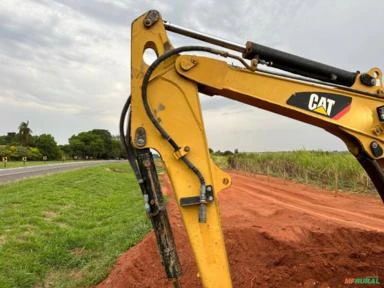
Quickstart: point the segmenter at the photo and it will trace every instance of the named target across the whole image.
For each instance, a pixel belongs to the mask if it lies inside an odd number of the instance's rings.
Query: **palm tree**
[[[21,123],[18,128],[19,130],[19,132],[21,143],[23,146],[27,146],[30,135],[31,137],[32,130],[28,127],[29,123],[29,121],[25,122],[21,122]]]

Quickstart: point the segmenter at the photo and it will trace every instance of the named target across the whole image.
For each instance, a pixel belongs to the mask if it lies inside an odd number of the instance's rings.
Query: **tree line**
[[[125,152],[121,144],[118,136],[113,136],[108,130],[100,129],[95,129],[85,132],[81,132],[76,135],[71,136],[68,140],[68,144],[62,145],[58,145],[54,137],[50,134],[32,135],[33,131],[29,126],[29,121],[25,122],[21,122],[16,132],[9,132],[5,135],[0,136],[0,157],[6,157],[10,160],[21,160],[24,156],[29,160],[41,160],[45,159],[50,160],[81,159],[110,159],[125,158]]]

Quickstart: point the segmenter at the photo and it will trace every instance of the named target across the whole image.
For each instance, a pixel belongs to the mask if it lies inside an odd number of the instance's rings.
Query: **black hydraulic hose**
[[[153,124],[160,133],[162,137],[166,139],[177,152],[180,148],[177,144],[160,124],[156,118],[153,114],[151,110],[148,102],[147,87],[151,76],[155,69],[164,61],[169,58],[182,52],[195,51],[207,52],[209,53],[220,54],[221,52],[212,48],[201,46],[184,46],[169,51],[158,57],[149,67],[144,76],[142,86],[142,95],[144,107],[149,118]],[[185,156],[181,158],[186,165],[197,175],[202,186],[205,186],[205,180],[201,172],[200,172]]]
[[[193,51],[198,52],[205,52],[235,59],[242,63],[247,69],[252,70],[252,68],[241,58],[235,55],[229,53],[225,51],[219,50],[213,48],[201,46],[182,46],[166,52],[162,55],[157,58],[149,67],[146,72],[143,79],[142,86],[142,98],[144,107],[147,114],[149,118],[153,124],[160,133],[162,137],[168,141],[175,151],[178,151],[180,149],[179,145],[175,142],[167,132],[161,125],[152,112],[149,105],[148,100],[147,90],[149,81],[151,76],[154,71],[162,62],[171,57],[180,53],[185,52],[189,52]],[[200,189],[200,199],[199,222],[206,222],[206,206],[207,202],[206,193],[206,185],[204,177],[201,172],[186,156],[182,156],[180,159],[186,164],[188,168],[192,170],[194,174],[198,177],[201,185]]]
[[[127,113],[131,103],[131,96],[129,96],[126,101],[124,105],[120,116],[119,127],[120,136],[120,140],[124,147],[127,153],[128,154],[129,154],[128,152],[129,148],[125,137],[124,126]]]
[[[133,170],[142,192],[144,193],[145,189],[143,185],[145,185],[144,184],[139,168],[136,162],[136,158],[135,154],[134,149],[128,140],[128,143],[126,137],[124,130],[125,122],[125,121],[127,114],[131,104],[131,96],[129,96],[123,107],[120,118],[119,125],[120,136],[120,140],[124,147],[127,154],[127,157]]]
[[[182,46],[166,52],[162,55],[157,58],[149,67],[144,76],[142,84],[142,96],[144,107],[148,116],[153,124],[160,133],[171,145],[177,152],[180,148],[177,144],[159,123],[156,118],[153,114],[149,106],[147,94],[147,87],[151,76],[154,71],[162,62],[171,57],[180,53],[185,52],[197,51],[200,52],[205,52],[235,59],[240,62],[248,69],[253,70],[242,58],[224,51],[208,47],[202,46]],[[198,170],[185,156],[181,158],[184,162],[197,176],[202,186],[205,190],[205,180],[203,176],[199,170]]]
[[[164,61],[169,58],[182,52],[188,52],[193,51],[206,52],[224,56],[224,55],[228,55],[219,50],[208,47],[200,46],[183,46],[166,52],[162,55],[157,58],[149,67],[144,76],[142,84],[142,97],[145,110],[149,118],[153,124],[160,133],[162,137],[166,139],[177,152],[180,148],[179,145],[175,142],[167,132],[161,125],[157,120],[150,108],[148,101],[147,89],[150,78],[155,69]],[[193,172],[198,178],[200,182],[200,198],[199,221],[201,224],[206,222],[206,208],[207,203],[206,190],[206,183],[204,177],[199,169],[184,155],[181,159]]]

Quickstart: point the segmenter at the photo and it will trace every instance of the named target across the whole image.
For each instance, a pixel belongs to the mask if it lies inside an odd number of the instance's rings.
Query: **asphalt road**
[[[16,168],[0,169],[0,183],[2,183],[14,181],[35,176],[57,173],[63,171],[75,169],[83,167],[86,167],[109,163],[120,162],[120,160],[100,160],[96,161],[72,162],[67,163],[51,164],[42,165],[25,167]]]

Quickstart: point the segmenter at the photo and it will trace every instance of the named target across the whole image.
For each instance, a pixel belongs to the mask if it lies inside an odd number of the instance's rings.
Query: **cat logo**
[[[317,113],[329,116],[331,115],[332,109],[336,101],[325,97],[319,97],[317,94],[313,93],[310,96],[310,97],[308,105],[308,109],[317,112]]]
[[[344,116],[351,109],[352,98],[344,95],[326,93],[318,92],[299,92],[294,94],[287,100],[287,104],[304,110],[309,111],[337,120]]]

